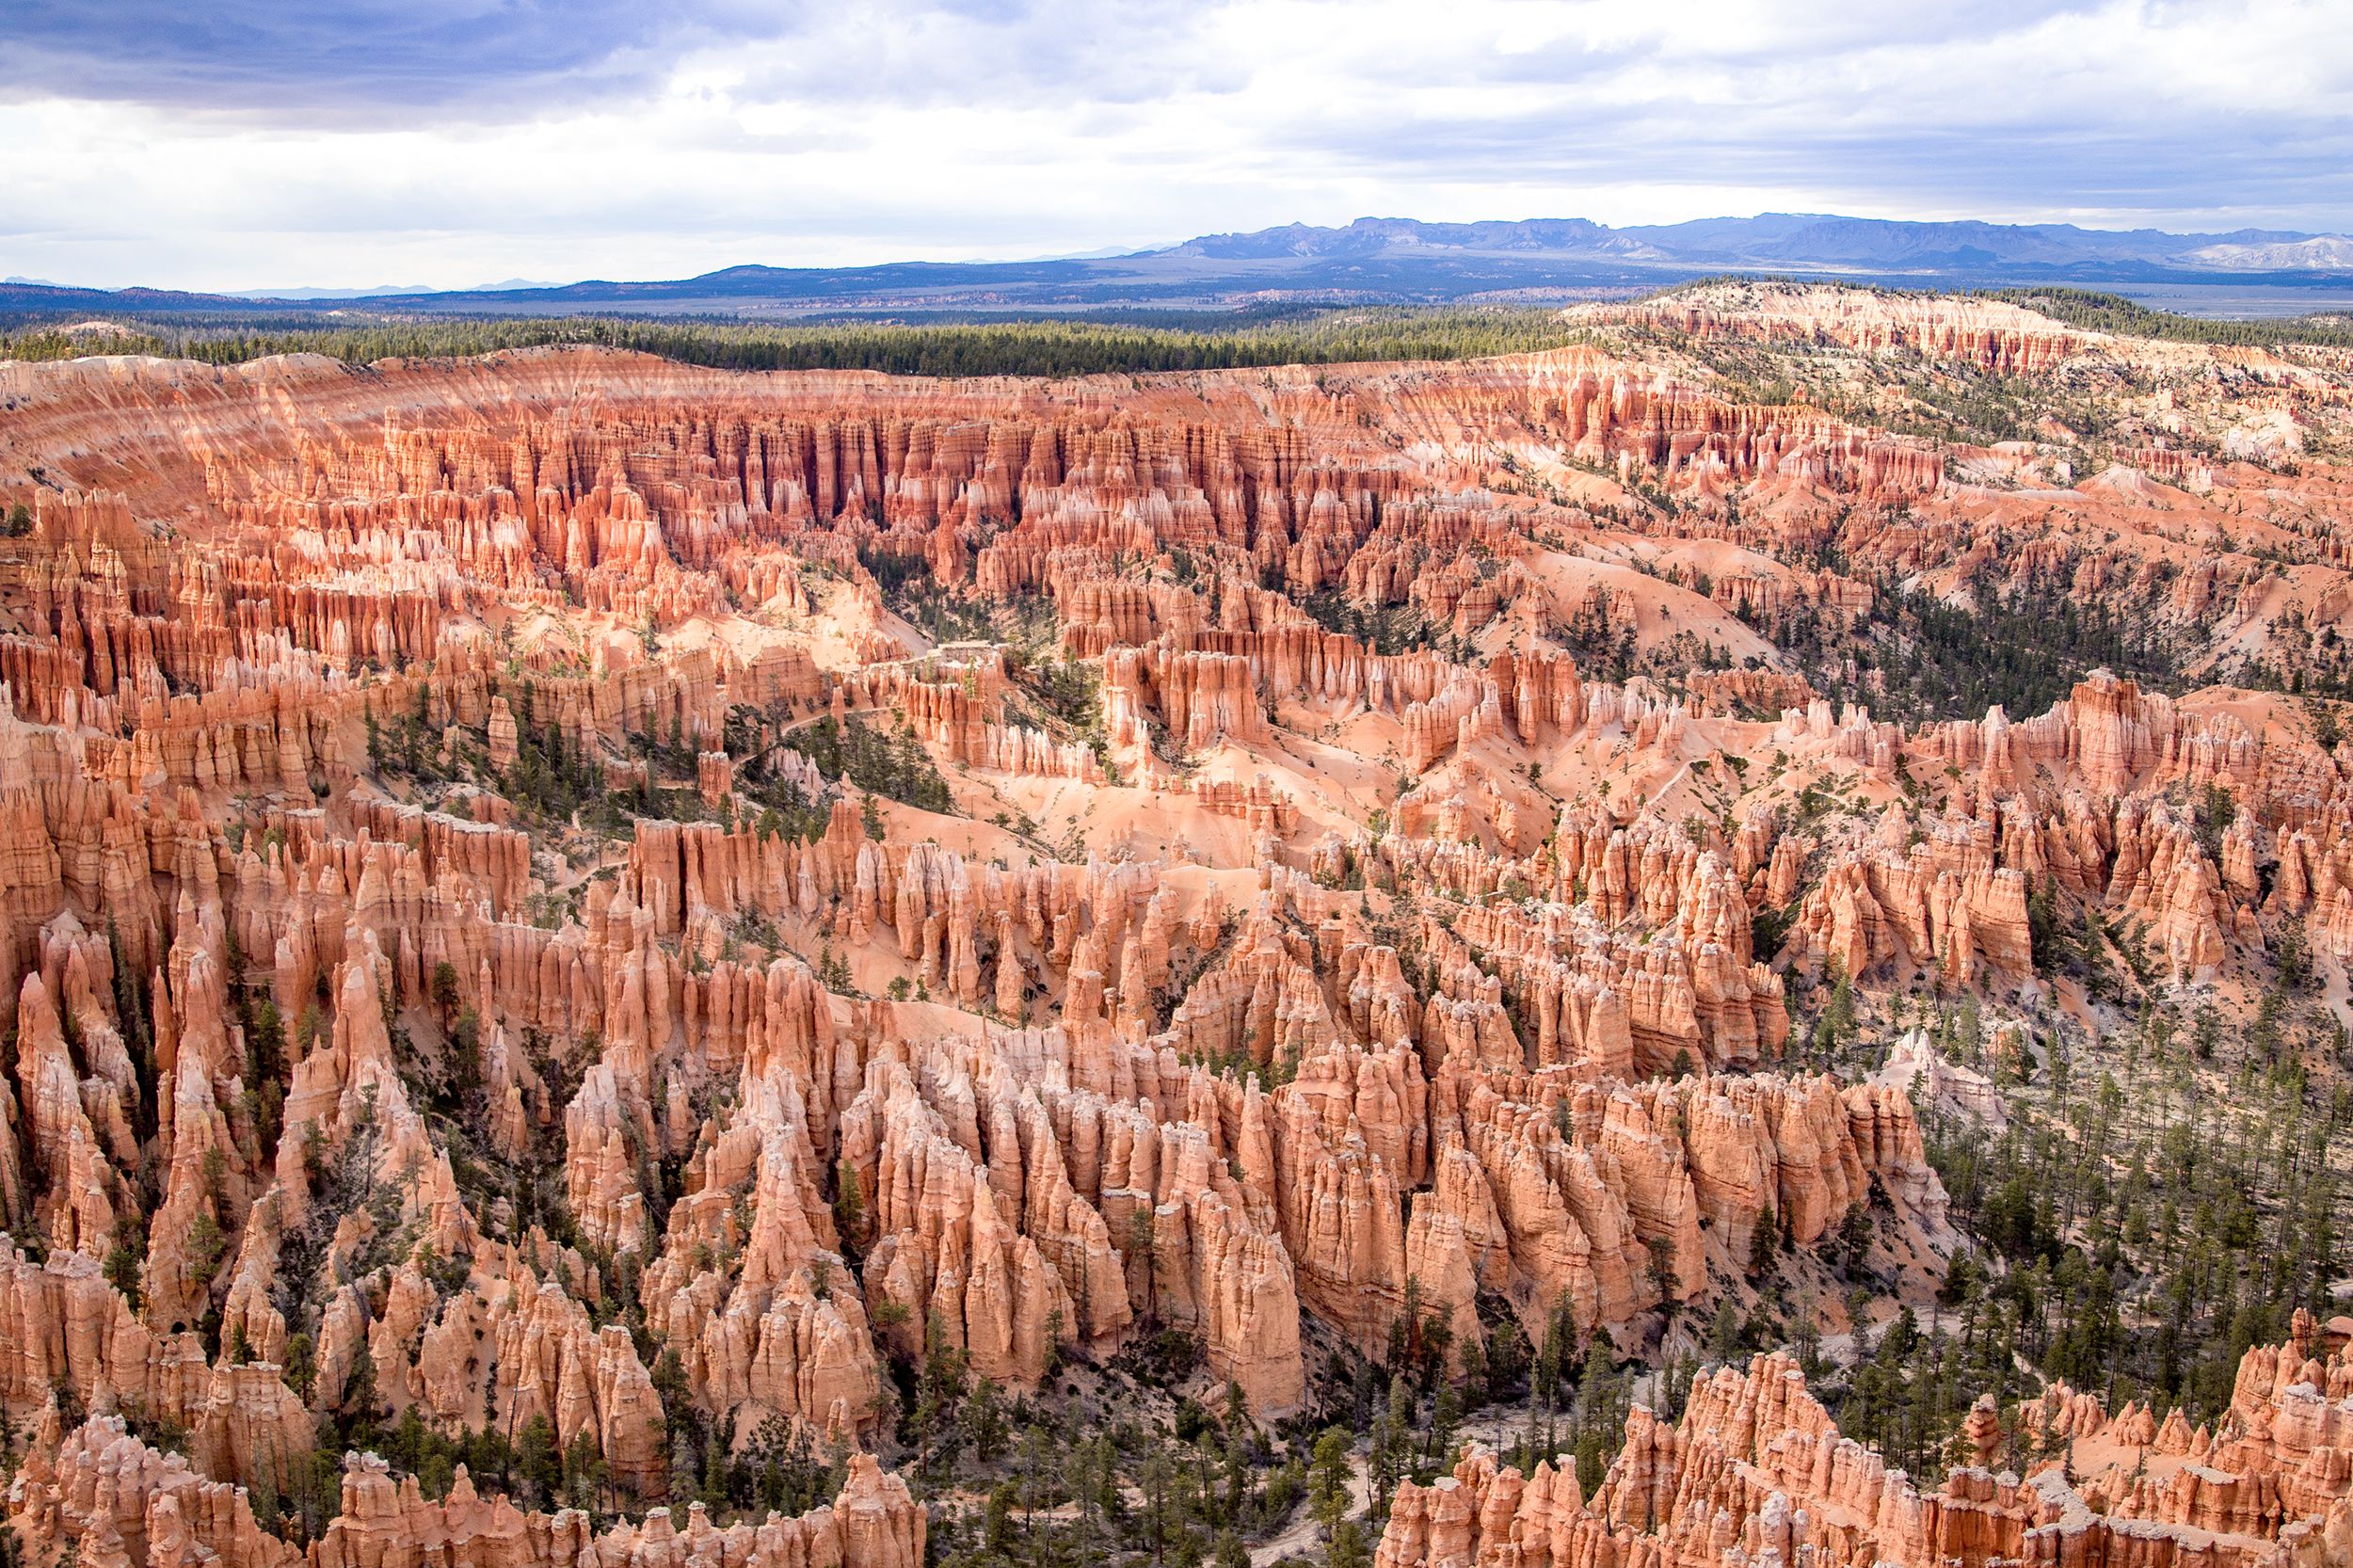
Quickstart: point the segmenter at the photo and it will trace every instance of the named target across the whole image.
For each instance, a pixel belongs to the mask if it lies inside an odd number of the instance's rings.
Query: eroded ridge
[[[1936,1162],[2044,1109],[2077,1047],[2198,1007],[2280,1033],[2284,1009],[2339,1003],[2353,945],[2353,804],[2329,701],[2353,594],[2340,529],[2345,371],[2320,358],[2128,343],[1993,304],[1753,287],[1589,313],[1590,344],[1505,360],[1036,382],[717,373],[584,349],[435,361],[0,365],[0,1014],[3,1410],[31,1439],[9,1505],[24,1550],[136,1563],[923,1562],[973,1521],[1008,1446],[959,1424],[1002,1398],[1076,1442],[1125,1412],[1215,1411],[1250,1499],[1395,1377],[1413,1408],[1548,1400],[1578,1364],[1673,1368],[1815,1319],[1857,1344],[1892,1315],[1976,1301],[2037,1250],[2096,1247],[2072,1208],[2013,1261],[1975,1183],[1957,1205]],[[1979,1406],[1942,1493],[1845,1438],[1781,1356],[1699,1377],[1678,1428],[1637,1410],[1591,1504],[1558,1458],[1375,1490],[1384,1564],[1674,1560],[2339,1563],[2346,1542],[2341,1336],[2304,1319],[2291,1350],[2250,1351],[2227,1416],[2084,1411],[2057,1380],[2014,1421]],[[2335,1121],[2257,1191],[2257,1204],[2328,1206]],[[2030,436],[1979,441],[1953,386],[2020,400]],[[2073,1444],[2072,1468],[1990,1468],[2009,1432]],[[2308,1049],[2292,1092],[2319,1098],[2335,1065]],[[1755,353],[1824,384],[1742,380]],[[1038,1496],[1096,1529],[1090,1491]],[[2006,652],[2031,624],[2052,627],[2041,663]]]

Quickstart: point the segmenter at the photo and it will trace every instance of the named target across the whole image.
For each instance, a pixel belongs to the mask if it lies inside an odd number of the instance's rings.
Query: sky
[[[504,279],[675,278],[751,261],[784,266],[1028,257],[1146,247],[1203,233],[1377,216],[1449,220],[1578,216],[1619,225],[1770,211],[2073,223],[2101,228],[2353,230],[2353,2],[2249,0],[2245,4],[1771,0],[8,0],[0,8],[0,273],[103,287],[473,286]]]

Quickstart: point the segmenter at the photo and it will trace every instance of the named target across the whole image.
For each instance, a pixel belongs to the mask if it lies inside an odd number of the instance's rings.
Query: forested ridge
[[[514,318],[386,318],[357,326],[318,319],[292,325],[232,319],[192,322],[127,320],[100,330],[77,330],[55,322],[21,322],[0,341],[0,357],[40,361],[104,354],[146,354],[225,365],[280,354],[313,353],[358,364],[393,358],[461,357],[561,344],[590,344],[651,354],[686,363],[735,370],[850,370],[945,376],[1127,374],[1387,360],[1450,360],[1561,346],[1582,335],[1555,311],[1461,308],[1437,310],[1360,309],[1227,317],[1162,311],[1131,317],[987,320],[830,321],[793,325],[593,316]]]

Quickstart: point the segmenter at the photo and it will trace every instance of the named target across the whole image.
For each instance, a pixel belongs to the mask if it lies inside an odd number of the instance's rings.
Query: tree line
[[[554,345],[596,345],[728,370],[851,370],[941,376],[1131,374],[1413,360],[1451,360],[1561,346],[1580,336],[1556,311],[1460,307],[1330,310],[1273,316],[1257,312],[1152,312],[1144,316],[1044,317],[984,320],[837,320],[784,325],[696,318],[648,319],[613,315],[496,318],[387,316],[359,323],[321,317],[128,319],[90,330],[72,330],[55,321],[22,321],[0,337],[0,358],[35,360],[139,354],[227,365],[279,354],[312,353],[360,365],[387,359],[462,357]]]

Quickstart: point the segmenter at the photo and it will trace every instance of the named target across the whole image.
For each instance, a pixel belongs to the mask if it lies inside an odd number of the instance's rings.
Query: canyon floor
[[[1718,283],[1564,314],[1565,346],[1500,358],[1043,378],[728,372],[586,346],[432,360],[0,363],[0,1384],[8,1560],[102,1568],[915,1568],[927,1562],[1626,1568],[1721,1563],[2339,1568],[2353,1561],[2353,1322],[2342,1201],[2352,1145],[2353,350],[2116,337],[2006,301],[1791,284]]]

